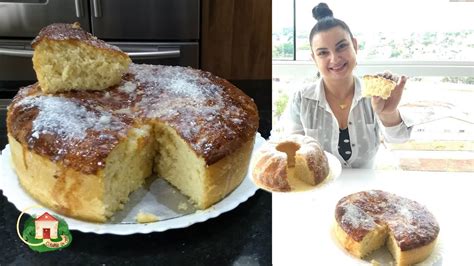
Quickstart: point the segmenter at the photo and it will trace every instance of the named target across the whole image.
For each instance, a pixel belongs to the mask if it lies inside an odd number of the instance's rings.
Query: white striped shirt
[[[351,144],[352,152],[351,156],[347,162],[341,157],[338,150],[339,134],[339,127],[338,122],[333,113],[326,100],[323,81],[322,79],[314,85],[305,88],[296,92],[291,100],[283,118],[283,134],[304,134],[312,137],[318,140],[324,149],[338,158],[343,167],[363,168],[372,167],[375,155],[380,144],[380,133],[382,133],[386,142],[403,142],[409,139],[412,127],[408,123],[401,111],[402,122],[398,125],[391,127],[384,127],[376,115],[372,108],[371,99],[362,97],[361,92],[361,82],[359,78],[355,77],[355,90],[348,118],[348,127]]]

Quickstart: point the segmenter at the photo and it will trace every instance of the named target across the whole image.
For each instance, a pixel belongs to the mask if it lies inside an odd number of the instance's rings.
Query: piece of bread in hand
[[[395,76],[388,72],[381,74],[371,75],[367,75],[363,76],[362,96],[365,97],[378,96],[386,100],[390,96],[391,92],[395,87],[399,78]]]
[[[53,93],[72,90],[103,90],[109,87],[120,83],[122,75],[126,72],[131,61],[127,54],[123,52],[117,47],[98,39],[91,34],[83,30],[78,23],[68,24],[57,23],[49,25],[41,30],[37,37],[33,40],[32,45],[34,49],[33,60],[33,66],[42,90],[47,93]]]

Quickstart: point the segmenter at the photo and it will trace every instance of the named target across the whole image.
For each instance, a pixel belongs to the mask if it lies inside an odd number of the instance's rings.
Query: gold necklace
[[[346,96],[341,104],[341,102],[340,102],[337,104],[341,110],[345,110],[349,105],[350,107],[350,103],[347,103],[347,104],[343,102],[350,96]],[[334,99],[336,100],[334,101],[338,101],[337,97],[331,93],[326,93],[328,94]]]
[[[342,109],[343,110],[347,108],[348,106],[348,104],[338,104],[341,110]]]
[[[345,110],[350,104],[351,103],[345,103],[343,102],[347,99],[344,99],[341,103],[340,100],[338,104],[337,104],[341,110]],[[332,98],[336,100],[334,101],[338,101],[338,100],[335,96],[331,95]]]

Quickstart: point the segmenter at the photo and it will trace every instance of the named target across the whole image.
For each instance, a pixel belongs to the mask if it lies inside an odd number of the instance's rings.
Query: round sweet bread
[[[46,94],[37,83],[19,90],[8,109],[7,118],[8,135],[13,164],[21,185],[30,195],[41,203],[59,213],[72,217],[93,221],[104,222],[128,200],[129,194],[141,186],[146,178],[154,172],[165,179],[193,201],[198,208],[204,209],[222,199],[240,184],[247,172],[259,120],[257,109],[253,100],[229,82],[204,71],[183,67],[131,64],[119,84],[104,91],[71,91],[55,94]]]
[[[252,177],[254,182],[260,187],[273,191],[284,192],[293,191],[307,188],[306,184],[313,187],[322,182],[329,175],[329,169],[328,160],[324,152],[317,141],[311,137],[297,134],[293,134],[281,138],[277,140],[270,140],[266,142],[258,152],[253,163]]]
[[[372,190],[355,193],[344,197],[337,203],[335,213],[335,236],[346,250],[355,256],[361,258],[385,244],[395,259],[398,265],[409,265],[423,261],[432,253],[439,233],[439,226],[434,216],[422,205],[415,201],[386,192],[378,190]]]

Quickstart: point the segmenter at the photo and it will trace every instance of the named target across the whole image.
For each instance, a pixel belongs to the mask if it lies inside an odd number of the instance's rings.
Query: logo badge
[[[28,210],[34,208],[40,208],[40,206],[32,206],[23,211],[18,218],[17,223],[17,233],[21,240],[25,243],[33,250],[39,252],[45,252],[63,249],[69,246],[72,241],[72,236],[65,221],[60,217],[52,215],[47,212],[43,212],[39,215],[31,215],[24,224],[22,234],[20,234],[19,225],[22,215]]]

